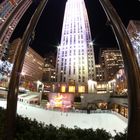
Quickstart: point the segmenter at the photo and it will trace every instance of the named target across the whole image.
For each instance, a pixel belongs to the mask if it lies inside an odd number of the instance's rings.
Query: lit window
[[[67,86],[63,85],[61,87],[61,92],[66,92],[66,87]]]
[[[85,92],[85,86],[79,86],[78,88],[78,92],[81,93]]]
[[[69,86],[69,92],[75,92],[75,86]]]

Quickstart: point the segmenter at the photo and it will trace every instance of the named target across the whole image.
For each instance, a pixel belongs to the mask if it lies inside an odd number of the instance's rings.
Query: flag
[[[9,0],[9,2],[13,5],[15,5],[16,1],[14,0]]]

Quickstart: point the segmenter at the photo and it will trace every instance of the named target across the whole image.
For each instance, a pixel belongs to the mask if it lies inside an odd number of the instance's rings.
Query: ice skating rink
[[[124,132],[124,128],[125,130],[127,127],[127,122],[125,122],[119,118],[119,117],[114,114],[110,113],[90,113],[90,114],[74,112],[63,112],[47,110],[38,107],[30,106],[30,105],[19,102],[18,103],[17,112],[18,114],[24,116],[22,117],[27,117],[32,119],[36,119],[39,122],[43,122],[46,124],[52,124],[52,125],[60,127],[62,124],[66,127],[70,128],[74,128],[76,126],[83,129],[86,128],[94,128],[92,129],[102,128],[109,132],[114,136],[115,134],[114,130],[117,132]],[[6,101],[0,101],[0,106],[6,108]]]

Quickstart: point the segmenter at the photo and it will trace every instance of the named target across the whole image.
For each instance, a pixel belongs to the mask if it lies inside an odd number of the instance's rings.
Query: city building
[[[82,92],[86,92],[86,86],[88,82],[88,80],[96,80],[95,65],[94,50],[91,35],[89,22],[85,4],[83,0],[68,0],[66,4],[64,17],[62,30],[61,41],[60,46],[58,46],[57,51],[56,72],[57,76],[56,80],[60,83],[60,82],[65,83],[63,86],[63,91],[74,92],[72,93],[78,92],[78,93]],[[67,89],[68,88],[64,89],[66,83],[72,85]],[[78,86],[80,87],[74,87],[76,86],[74,85]]]
[[[21,39],[19,38],[16,39],[12,41],[14,42],[11,43],[9,48],[8,49],[8,60],[10,63],[14,63],[16,57],[18,46],[20,45],[21,41]]]
[[[115,84],[114,91],[117,91],[115,93],[119,94],[120,95],[127,95],[127,81],[124,69],[121,69],[116,73],[115,78]]]
[[[99,64],[94,66],[96,67],[96,81],[99,82],[104,82],[105,80],[105,72],[104,68],[101,68],[103,67]]]
[[[128,92],[127,81],[124,69],[120,69],[115,75],[113,80],[109,81],[108,84],[110,87],[112,91],[110,95],[110,106],[112,109],[112,110],[117,112],[123,116],[127,118],[128,116]]]
[[[136,55],[138,61],[139,67],[140,65],[140,21],[136,20],[130,20],[128,25],[127,28],[128,33],[131,41]]]
[[[11,36],[13,32],[23,15],[29,7],[31,5],[32,1],[33,0],[4,0],[0,5],[0,32],[1,30],[0,35],[0,59],[2,59],[2,57],[6,54],[3,54],[7,51],[4,49],[8,48],[9,41]]]
[[[105,68],[104,68],[99,64],[97,65],[96,66],[96,83],[97,81],[96,89],[96,93],[99,94],[103,94],[108,92],[108,83],[109,82],[105,81]]]
[[[44,55],[44,59],[46,63],[53,65],[55,68],[56,62],[56,52],[49,51],[49,52]]]
[[[120,50],[113,48],[109,48],[105,49],[101,49],[100,52],[100,56],[101,56],[99,61],[100,61],[101,66],[105,71],[104,70],[105,74],[105,81],[109,81],[113,79],[118,70],[124,67],[124,65],[122,57]]]
[[[56,72],[55,71],[56,57],[55,53],[51,52],[50,52],[46,54],[44,60],[45,62],[43,75],[42,80],[45,84],[46,83],[55,82],[56,80],[55,81],[56,77],[55,79]]]
[[[35,52],[32,48],[28,47],[28,49],[25,56],[23,67],[21,74],[21,78],[23,81],[27,81],[26,83],[27,85],[27,82],[33,82],[42,81],[43,72],[44,64],[44,60],[39,54]],[[19,47],[18,45],[20,44],[21,40],[22,39],[18,38],[14,40],[11,44],[9,48],[9,59],[8,57],[9,62],[14,63],[17,53],[17,48]]]
[[[35,52],[32,48],[28,47],[28,49],[26,53],[24,62],[23,66],[22,73],[25,78],[27,78],[27,80],[32,81],[42,81],[43,71],[44,64],[44,60],[39,54]]]

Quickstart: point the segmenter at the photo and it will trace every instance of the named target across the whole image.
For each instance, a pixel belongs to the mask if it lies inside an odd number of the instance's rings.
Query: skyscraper
[[[107,48],[105,49],[101,48],[100,51],[100,61],[99,59],[102,69],[103,70],[104,70],[105,77],[104,77],[105,79],[103,80],[108,81],[113,80],[115,75],[119,70],[124,68],[124,65],[122,57],[121,51],[116,48]]]
[[[11,36],[13,32],[23,15],[32,3],[32,0],[6,0],[2,2],[0,6],[0,59],[1,59],[3,54],[5,53],[5,48],[9,47],[8,46],[9,41]]]
[[[72,81],[77,84],[87,83],[88,80],[94,80],[95,78],[95,66],[94,51],[92,42],[89,22],[85,4],[83,0],[67,0],[63,22],[62,32],[61,39],[61,43],[59,47],[58,45],[57,56],[56,68],[57,78],[57,82],[64,82],[68,83],[68,82]]]

